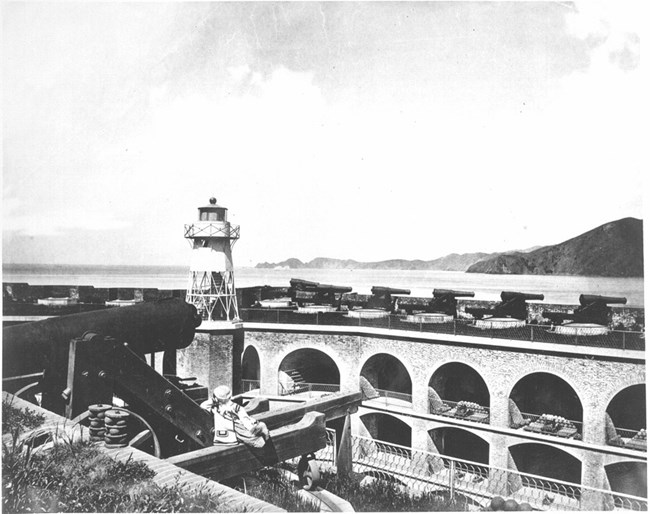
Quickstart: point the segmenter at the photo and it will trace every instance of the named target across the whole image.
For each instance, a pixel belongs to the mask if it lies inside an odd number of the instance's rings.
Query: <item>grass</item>
[[[225,512],[224,506],[220,504],[219,498],[202,487],[189,489],[178,482],[171,486],[160,487],[151,480],[155,473],[143,463],[131,461],[123,462],[116,461],[102,453],[97,446],[89,442],[74,442],[70,440],[47,449],[35,448],[29,443],[18,443],[18,436],[24,430],[38,427],[44,420],[29,409],[18,409],[7,402],[3,402],[3,434],[11,433],[13,444],[3,444],[2,461],[2,512]]]
[[[3,399],[2,404],[2,434],[11,434],[16,438],[22,431],[36,428],[43,424],[44,420],[44,416],[28,408],[20,409],[16,408],[9,399]]]
[[[376,480],[366,485],[362,485],[361,480],[366,476],[354,473],[348,478],[329,473],[325,473],[320,476],[322,480],[321,487],[334,494],[349,501],[356,512],[438,512],[461,511],[467,510],[465,502],[454,502],[447,492],[434,492],[415,495],[406,491],[398,485],[384,480]]]
[[[317,512],[318,508],[312,503],[303,499],[296,494],[297,490],[295,486],[276,468],[264,468],[229,481],[229,486],[237,489],[246,494],[259,499],[283,509],[289,512]]]

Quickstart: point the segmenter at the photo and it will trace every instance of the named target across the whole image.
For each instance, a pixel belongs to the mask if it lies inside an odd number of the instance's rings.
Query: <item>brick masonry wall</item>
[[[532,353],[515,349],[497,349],[478,346],[456,345],[442,341],[416,341],[364,336],[311,333],[284,333],[247,330],[243,349],[254,347],[260,357],[261,393],[268,395],[277,394],[278,371],[284,358],[293,352],[303,349],[316,349],[335,361],[340,371],[342,393],[359,390],[358,380],[364,365],[370,358],[379,354],[387,354],[399,360],[405,367],[412,381],[413,412],[428,414],[428,385],[435,372],[449,362],[459,362],[471,367],[483,378],[490,393],[490,426],[508,430],[508,399],[515,385],[523,378],[533,373],[544,372],[558,376],[570,385],[576,393],[582,405],[584,422],[583,442],[601,446],[605,444],[605,415],[607,407],[617,393],[632,385],[645,383],[645,364],[641,362],[584,358],[545,353]],[[582,484],[600,489],[605,483],[604,464],[626,459],[618,456],[605,462],[602,454],[586,449],[564,446],[560,440],[554,445],[579,459],[583,465]],[[522,440],[513,430],[512,436],[482,431],[479,426],[468,430],[490,442],[490,465],[507,468],[511,460],[509,448],[530,441]],[[401,417],[412,429],[412,440],[415,448],[430,450],[429,430],[445,426],[444,423]]]

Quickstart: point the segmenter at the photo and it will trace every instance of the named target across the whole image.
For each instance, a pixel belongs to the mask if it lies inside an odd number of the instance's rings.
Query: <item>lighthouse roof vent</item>
[[[223,209],[227,209],[226,207],[218,205],[217,203],[217,199],[215,197],[211,197],[209,200],[209,205],[207,205],[199,207],[200,210],[204,210]]]

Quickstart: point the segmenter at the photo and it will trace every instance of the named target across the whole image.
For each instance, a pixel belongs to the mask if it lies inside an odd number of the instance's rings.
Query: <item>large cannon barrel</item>
[[[390,294],[388,295],[397,294],[408,295],[412,292],[408,289],[404,289],[379,286],[373,286],[371,289],[371,293],[374,295],[383,295]]]
[[[503,291],[501,294],[501,300],[504,302],[519,298],[525,300],[544,300],[544,294],[525,293],[509,291]]]
[[[192,342],[196,328],[202,323],[195,307],[179,299],[167,299],[155,302],[146,302],[132,306],[120,307],[63,316],[3,328],[3,375],[7,377],[41,371],[51,364],[51,357],[56,350],[68,345],[72,339],[80,337],[87,331],[106,334],[120,341],[127,342],[134,353],[143,354],[185,348]]]
[[[460,291],[444,289],[433,289],[433,296],[436,297],[452,296],[453,297],[474,297],[475,293],[471,291]]]
[[[295,289],[300,290],[313,290],[320,284],[317,282],[300,279],[292,278],[290,281],[290,286]]]
[[[579,300],[580,305],[584,306],[595,303],[608,304],[626,304],[627,300],[625,297],[615,297],[595,295],[581,294]]]
[[[341,293],[351,292],[353,287],[345,286],[339,286],[326,284],[322,284],[318,283],[315,289],[318,292]]]

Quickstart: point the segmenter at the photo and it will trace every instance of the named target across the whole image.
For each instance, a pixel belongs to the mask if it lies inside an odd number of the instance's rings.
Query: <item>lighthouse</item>
[[[239,320],[233,269],[232,248],[239,237],[240,231],[239,226],[232,226],[227,219],[227,208],[218,205],[215,197],[209,199],[209,205],[198,208],[198,222],[185,225],[185,238],[189,240],[192,247],[192,251],[186,301],[196,307],[204,322],[217,321],[225,321],[230,322]]]

